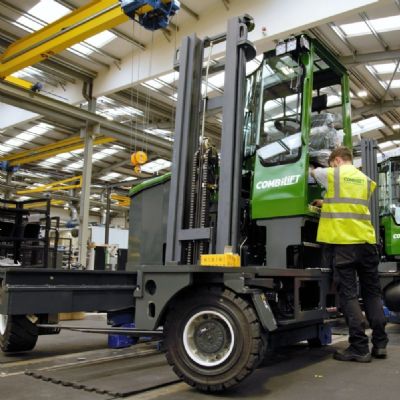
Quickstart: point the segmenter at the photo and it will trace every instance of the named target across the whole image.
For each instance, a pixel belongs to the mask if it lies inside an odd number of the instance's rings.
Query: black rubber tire
[[[3,333],[0,332],[0,348],[4,353],[15,352],[19,352],[32,350],[35,346],[38,338],[38,329],[35,324],[30,321],[25,315],[21,316],[22,315],[17,316],[9,316]]]
[[[166,356],[169,363],[173,368],[175,372],[183,381],[201,391],[208,392],[222,391],[235,385],[248,376],[263,360],[265,347],[262,337],[261,327],[254,310],[251,304],[231,291],[218,287],[199,288],[195,293],[191,292],[188,296],[177,301],[168,314],[164,327]],[[227,357],[221,364],[214,366],[202,365],[194,360],[185,349],[183,338],[185,327],[192,317],[206,311],[211,312],[216,312],[223,316],[229,323],[231,328],[234,333],[233,346]],[[216,341],[221,340],[221,335],[216,337]],[[198,331],[201,336],[202,327]]]

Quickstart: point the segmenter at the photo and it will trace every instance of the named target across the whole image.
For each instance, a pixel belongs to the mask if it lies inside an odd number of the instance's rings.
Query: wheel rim
[[[3,314],[0,314],[0,334],[3,335],[5,334],[6,329],[8,320],[8,316]]]
[[[232,324],[223,314],[217,311],[206,310],[196,313],[186,323],[183,334],[183,342],[186,353],[195,363],[205,367],[214,367],[223,363],[232,354],[235,342],[235,336]]]

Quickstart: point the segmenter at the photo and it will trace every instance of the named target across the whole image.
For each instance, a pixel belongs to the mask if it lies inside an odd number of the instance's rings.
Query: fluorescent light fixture
[[[359,97],[366,97],[368,96],[368,92],[366,90],[362,90],[358,92],[357,95]]]
[[[100,207],[93,207],[92,206],[91,211],[96,211],[94,212],[100,211]]]
[[[154,173],[164,169],[166,169],[170,167],[172,163],[169,161],[162,159],[157,159],[155,160],[143,165],[140,169],[144,172],[150,173]]]
[[[400,128],[400,124],[393,124],[392,127],[392,129],[397,130],[399,130]]]

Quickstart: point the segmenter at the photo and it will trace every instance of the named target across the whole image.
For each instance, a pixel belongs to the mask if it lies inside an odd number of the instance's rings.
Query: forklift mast
[[[242,172],[242,144],[246,62],[254,58],[257,52],[247,38],[248,31],[254,27],[250,16],[229,19],[227,34],[201,40],[194,34],[184,39],[176,58],[176,66],[180,72],[176,116],[176,127],[174,144],[167,230],[166,257],[166,264],[197,264],[198,256],[190,258],[190,254],[197,251],[194,247],[208,246],[209,252],[223,253],[226,246],[231,246],[234,253],[238,251],[240,217],[240,203]],[[195,174],[198,167],[196,157],[198,151],[206,153],[205,144],[200,142],[200,112],[203,108],[201,103],[206,101],[205,110],[222,107],[222,127],[220,157],[219,172],[218,209],[217,218],[213,226],[204,215],[207,206],[204,202],[196,207],[195,200],[204,198],[203,191],[208,189],[206,181],[196,190]],[[204,48],[226,41],[226,49],[224,94],[218,98],[202,99],[201,88],[203,73]],[[210,166],[202,167],[206,173]],[[201,161],[205,158],[200,154]]]

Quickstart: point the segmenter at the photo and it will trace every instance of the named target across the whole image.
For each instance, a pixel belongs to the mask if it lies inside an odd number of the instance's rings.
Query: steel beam
[[[359,117],[364,115],[365,114],[374,114],[378,115],[383,113],[388,112],[400,107],[400,100],[386,100],[388,101],[378,102],[380,103],[375,103],[358,108],[354,108],[352,113],[353,117]]]
[[[400,58],[400,49],[395,50],[391,50],[379,52],[366,53],[362,54],[356,54],[352,56],[344,56],[339,58],[340,62],[346,65],[360,64],[364,64],[383,61],[389,61]]]
[[[0,80],[0,89],[2,102],[37,113],[46,117],[50,120],[57,121],[63,121],[67,126],[79,128],[86,126],[86,123],[93,124],[100,124],[103,135],[112,137],[125,144],[131,146],[133,139],[136,140],[137,146],[146,146],[148,150],[153,152],[163,157],[170,158],[172,150],[172,143],[165,139],[150,134],[146,134],[129,126],[116,122],[108,120],[103,117],[72,105],[51,98],[40,94],[25,90],[19,87]]]
[[[70,13],[56,21],[35,32],[24,37],[14,43],[6,50],[2,56],[0,67],[0,78],[3,78],[19,70],[37,63],[69,47],[105,30],[112,28],[124,22],[128,21],[129,18],[123,13],[118,0],[94,0],[89,3]]]

